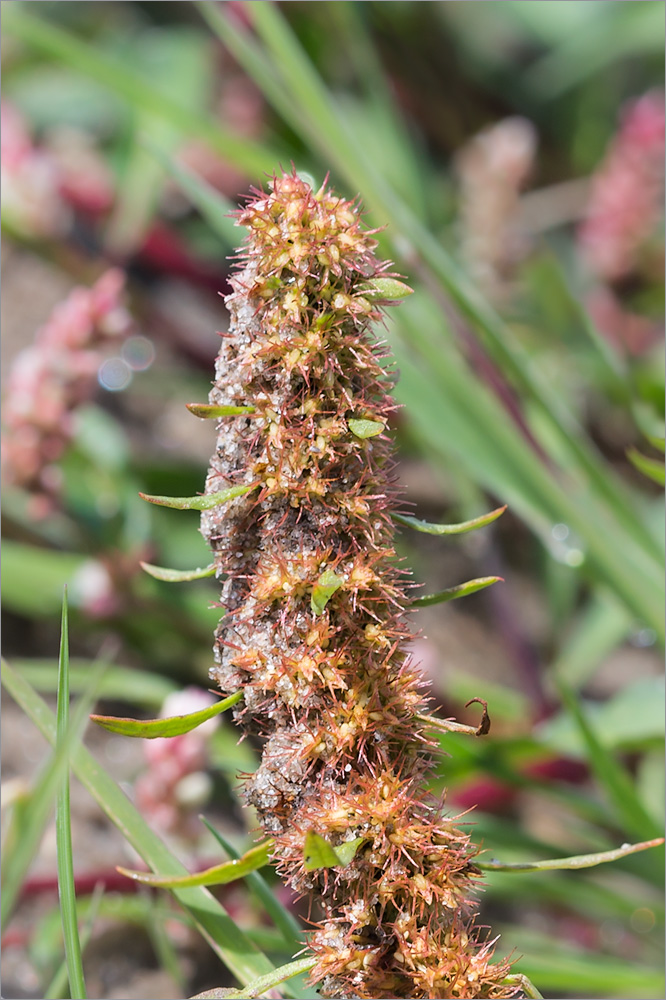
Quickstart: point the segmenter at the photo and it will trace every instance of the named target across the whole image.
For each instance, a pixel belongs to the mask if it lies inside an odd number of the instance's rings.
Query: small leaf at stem
[[[338,575],[331,569],[324,571],[318,579],[313,588],[311,598],[311,610],[316,615],[322,614],[331,596],[341,587],[344,582],[344,578]]]
[[[255,412],[255,407],[250,405],[246,406],[187,403],[186,408],[194,415],[203,419],[210,419],[228,416],[247,414]]]
[[[312,871],[324,868],[339,867],[346,867],[353,859],[358,849],[366,838],[360,837],[334,847],[312,829],[305,836],[303,859],[303,866],[306,871]]]
[[[243,877],[267,864],[273,847],[273,840],[268,840],[247,852],[241,857],[190,875],[182,876],[161,875],[157,873],[137,871],[118,866],[116,870],[136,882],[158,888],[175,889],[226,884]]]
[[[475,860],[474,864],[481,869],[488,871],[515,872],[522,873],[535,871],[558,870],[573,870],[592,867],[617,860],[628,855],[656,847],[664,843],[664,838],[657,838],[652,840],[633,844],[624,844],[620,848],[608,851],[535,862],[517,863],[504,863],[494,859],[484,862]]]
[[[347,420],[349,428],[355,436],[361,439],[367,439],[381,434],[386,425],[382,422],[365,419],[352,419]]]
[[[445,602],[467,596],[475,592],[485,588],[497,582],[503,582],[503,578],[494,576],[492,577],[478,578],[431,595],[426,595],[416,599],[411,602],[411,607],[423,607]]]
[[[636,449],[632,447],[627,450],[627,456],[634,466],[636,468],[647,477],[662,486],[666,484],[666,471],[663,460],[650,458],[644,455]]]
[[[203,511],[211,509],[252,490],[254,485],[232,487],[215,493],[190,497],[173,497],[149,495],[142,493],[138,493],[141,498],[153,504],[178,509]]]
[[[438,535],[452,535],[465,533],[486,526],[496,520],[506,509],[506,504],[486,514],[467,521],[455,524],[439,524],[429,523],[410,516],[402,515],[396,513],[392,514],[393,519],[420,532]]]
[[[356,289],[361,292],[365,298],[377,301],[397,301],[413,294],[413,289],[403,282],[394,278],[384,277],[377,277],[361,284]]]
[[[131,737],[151,739],[173,737],[189,732],[208,720],[223,712],[239,702],[243,696],[243,691],[238,691],[232,695],[206,708],[193,713],[162,719],[156,719],[143,721],[130,718],[120,718],[109,716],[91,715],[90,719],[108,731]]]
[[[211,577],[215,574],[215,565],[211,564],[204,568],[199,568],[192,570],[177,570],[153,565],[146,562],[140,562],[142,569],[149,575],[158,580],[166,582],[186,582]]]

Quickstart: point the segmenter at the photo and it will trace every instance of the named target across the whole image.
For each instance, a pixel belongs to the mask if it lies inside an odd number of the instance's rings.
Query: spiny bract
[[[286,880],[299,892],[310,894],[320,919],[309,943],[318,960],[312,974],[325,996],[371,998],[514,997],[516,988],[503,983],[508,964],[490,962],[492,946],[478,943],[473,925],[474,848],[426,792],[424,778],[431,765],[430,745],[419,717],[424,708],[423,685],[405,649],[412,634],[405,620],[408,581],[396,564],[390,511],[397,503],[386,423],[393,409],[383,347],[371,339],[368,329],[388,301],[407,291],[374,255],[376,240],[360,224],[358,206],[322,187],[317,193],[295,173],[273,179],[269,193],[257,192],[236,217],[250,231],[227,302],[232,322],[222,341],[210,403],[254,407],[252,414],[222,419],[206,486],[207,494],[240,484],[253,487],[244,495],[202,514],[202,531],[213,549],[226,613],[217,630],[213,677],[225,694],[243,688],[245,698],[236,714],[244,729],[265,738],[262,764],[244,786],[266,833],[275,839],[274,858]],[[360,845],[349,865],[310,871],[304,865],[304,843],[311,830],[334,846],[359,838]]]

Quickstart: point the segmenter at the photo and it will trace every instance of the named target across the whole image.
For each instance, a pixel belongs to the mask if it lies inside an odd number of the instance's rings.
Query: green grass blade
[[[187,874],[186,870],[157,835],[148,826],[141,815],[109,775],[84,747],[78,747],[72,758],[73,771],[130,844],[152,869],[177,875]],[[189,913],[197,925],[201,934],[222,961],[241,982],[248,983],[272,971],[271,963],[249,940],[221,906],[205,888],[197,888],[174,890],[174,896]],[[52,713],[43,701],[4,660],[2,666],[2,679],[7,690],[51,744],[55,742],[55,721]]]
[[[249,887],[256,897],[262,904],[275,925],[281,932],[286,943],[293,952],[303,946],[303,930],[293,914],[277,900],[266,880],[257,870],[246,875],[246,881]],[[240,857],[233,847],[212,825],[205,817],[201,816],[201,820],[220,845],[233,860]]]
[[[159,709],[167,696],[180,688],[171,680],[151,672],[121,666],[103,661],[95,661],[78,658],[70,658],[70,690],[80,694],[90,688],[91,670],[99,670],[100,674],[96,689],[96,697],[127,701],[148,709]],[[20,659],[14,660],[13,667],[35,689],[44,693],[55,693],[57,689],[57,661],[49,659]]]
[[[104,895],[104,885],[98,884],[93,891],[84,919],[80,937],[82,951],[84,952],[91,937],[93,929]],[[45,1000],[59,1000],[63,995],[67,985],[67,963],[66,958],[61,964],[44,992]]]
[[[588,868],[615,861],[628,855],[662,845],[664,841],[662,837],[653,840],[631,845],[624,845],[617,849],[608,851],[533,862],[517,863],[505,863],[493,859],[489,861],[475,861],[475,865],[485,871],[516,872],[532,872],[558,870],[575,870],[583,868]]]
[[[666,471],[663,459],[654,459],[644,455],[635,448],[630,448],[627,452],[627,456],[634,466],[645,476],[659,485],[664,486],[666,483]]]
[[[2,854],[2,893],[0,899],[0,912],[2,926],[6,927],[31,863],[37,851],[52,810],[62,778],[68,766],[68,755],[79,741],[86,726],[88,713],[94,701],[105,668],[104,664],[93,664],[88,669],[83,696],[71,717],[66,738],[53,753],[36,780],[26,801],[17,803],[15,807],[16,812],[6,838]],[[52,661],[51,681],[57,678],[56,663]],[[55,682],[52,690],[58,691]]]
[[[143,721],[135,719],[96,715],[90,715],[91,720],[107,730],[127,737],[150,739],[175,737],[191,731],[210,719],[215,717],[238,703],[243,698],[243,691],[238,691],[232,695],[208,707],[189,714]]]
[[[56,834],[58,887],[66,962],[72,1000],[85,1000],[86,992],[78,925],[74,879],[70,805],[68,746],[69,714],[69,649],[67,591],[63,594],[58,682],[56,739],[56,753],[63,752],[67,765],[56,800]]]
[[[277,153],[250,140],[239,138],[216,119],[194,112],[153,86],[150,79],[137,72],[125,62],[83,41],[46,19],[26,12],[23,6],[11,4],[4,8],[6,35],[14,37],[39,52],[64,64],[101,84],[136,108],[140,108],[173,124],[183,135],[196,136],[203,140],[235,166],[253,175],[261,174],[273,168]]]
[[[659,837],[662,831],[654,820],[645,810],[636,791],[634,783],[626,771],[600,742],[590,721],[586,716],[577,698],[563,682],[559,680],[557,687],[565,706],[575,720],[587,750],[589,764],[598,781],[606,793],[624,829],[633,836],[648,839]]]
[[[193,171],[176,160],[151,142],[147,148],[160,164],[164,170],[178,185],[194,206],[230,251],[235,249],[239,242],[239,232],[231,213],[236,207],[207,182]],[[254,412],[254,407],[214,406],[206,404],[186,404],[188,409],[197,416],[208,418]]]

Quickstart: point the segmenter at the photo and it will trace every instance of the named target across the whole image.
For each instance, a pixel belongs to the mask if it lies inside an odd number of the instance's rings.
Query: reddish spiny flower
[[[202,529],[213,550],[226,613],[218,628],[213,676],[225,693],[245,690],[237,716],[244,729],[265,738],[261,766],[246,783],[246,795],[275,844],[274,857],[289,885],[311,897],[321,918],[309,942],[318,960],[312,974],[325,996],[371,998],[501,998],[516,995],[505,981],[508,964],[491,962],[492,945],[479,943],[474,927],[475,849],[428,795],[423,782],[432,763],[422,720],[424,686],[405,649],[412,636],[406,617],[408,580],[396,564],[391,510],[398,503],[392,472],[392,444],[384,428],[395,406],[389,395],[384,346],[370,339],[369,326],[399,287],[373,253],[377,242],[361,227],[358,206],[323,188],[315,192],[295,174],[274,178],[269,194],[257,193],[237,217],[250,232],[227,302],[232,324],[221,345],[211,404],[252,407],[250,414],[223,418],[205,492],[246,485],[249,492],[203,514]],[[359,846],[349,865],[314,869],[304,862],[306,838],[314,832],[334,847],[356,840]]]

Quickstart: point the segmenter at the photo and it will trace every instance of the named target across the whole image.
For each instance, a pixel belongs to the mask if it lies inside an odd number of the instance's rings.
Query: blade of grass
[[[363,155],[361,144],[353,139],[338,116],[331,97],[278,8],[273,3],[253,4],[249,9],[255,26],[264,43],[264,61],[272,61],[274,70],[291,97],[288,121],[309,144],[315,142],[328,162],[334,163],[352,186],[362,191],[369,208],[384,222],[388,220],[400,250],[404,250],[404,238],[408,240],[417,269],[424,267],[449,296],[480,336],[489,353],[543,414],[569,455],[571,463],[590,481],[621,523],[624,531],[633,535],[650,558],[654,559],[654,538],[635,514],[636,500],[618,479],[611,474],[568,409],[564,406],[545,376],[535,370],[526,352],[511,329],[505,325],[454,264],[440,243],[422,226],[387,183],[376,165]],[[238,34],[227,12],[198,2],[200,12],[241,61],[248,58],[247,46],[238,53],[233,47]],[[275,97],[265,73],[257,81],[270,102]],[[252,76],[261,61],[255,48],[245,65]]]
[[[475,865],[485,871],[514,872],[533,872],[557,870],[573,870],[592,867],[615,861],[628,855],[649,849],[664,844],[663,838],[658,838],[653,840],[631,845],[624,845],[617,849],[608,851],[533,862],[507,863],[495,860],[485,861],[479,860],[475,861]]]
[[[563,522],[584,541],[586,549],[581,570],[592,573],[597,581],[607,581],[639,620],[648,623],[660,637],[664,635],[663,606],[659,595],[662,587],[661,570],[657,576],[654,563],[646,558],[633,542],[612,534],[617,525],[599,505],[592,506],[589,496],[571,483],[566,486],[544,466],[537,462],[525,441],[516,435],[504,410],[488,390],[472,377],[459,359],[444,356],[428,341],[418,323],[405,323],[405,337],[424,352],[430,369],[439,379],[438,387],[416,366],[412,351],[404,348],[402,338],[393,342],[394,353],[401,375],[395,393],[423,441],[439,455],[446,457],[451,449],[478,482],[500,497],[546,541],[554,523]],[[446,437],[441,434],[441,427],[447,427]]]
[[[80,937],[82,951],[84,952],[91,937],[93,928],[104,896],[104,888],[103,884],[98,884],[93,891],[84,919]],[[44,992],[45,1000],[59,1000],[64,994],[67,983],[67,963],[66,958],[61,964]]]
[[[605,749],[599,740],[590,721],[586,716],[576,696],[563,681],[559,680],[556,685],[564,704],[576,723],[586,747],[590,766],[612,805],[623,828],[632,835],[641,838],[651,839],[660,835],[662,831],[654,820],[645,810],[636,791],[633,781],[625,770],[615,759],[611,752]]]
[[[8,36],[13,36],[36,50],[95,80],[137,108],[141,108],[176,126],[183,135],[197,136],[236,167],[253,175],[260,175],[272,169],[276,160],[276,152],[248,139],[240,139],[214,118],[194,112],[156,88],[149,79],[118,58],[85,42],[44,18],[26,12],[22,6],[11,4],[4,8],[5,21],[4,30]]]
[[[129,701],[133,704],[150,709],[160,708],[166,696],[179,689],[174,682],[163,676],[102,661],[94,661],[70,657],[70,689],[77,693],[89,690],[92,668],[99,669],[100,675],[95,697]],[[51,693],[57,691],[57,661],[46,659],[19,659],[14,661],[14,667],[31,686],[44,693]]]
[[[262,904],[275,925],[281,932],[287,945],[295,951],[303,946],[303,930],[290,911],[278,901],[263,875],[255,870],[244,877],[250,889]],[[220,834],[204,816],[200,816],[201,820],[220,845],[232,859],[237,860],[240,856],[230,843]]]
[[[72,1000],[87,1000],[78,925],[74,879],[70,805],[68,729],[69,731],[69,649],[67,592],[66,587],[63,594],[58,678],[56,738],[55,751],[63,754],[66,767],[56,799],[56,838],[58,887],[63,933],[65,956]]]
[[[37,851],[56,798],[61,779],[68,766],[68,755],[79,742],[87,723],[87,716],[94,701],[105,668],[103,664],[93,665],[94,669],[88,673],[86,689],[71,718],[66,735],[46,763],[34,784],[26,803],[21,806],[16,825],[12,822],[2,853],[2,883],[3,889],[0,899],[0,911],[2,926],[6,928],[28,870]]]
[[[148,827],[143,818],[113,780],[85,748],[79,746],[71,758],[73,771],[130,844],[151,868],[176,875],[187,874],[186,870],[156,834]],[[272,970],[271,962],[247,938],[219,903],[205,888],[174,890],[174,896],[189,913],[197,925],[201,934],[221,960],[241,982],[248,983]],[[43,701],[4,660],[2,666],[2,680],[7,690],[50,743],[55,743],[55,722],[52,713]]]

